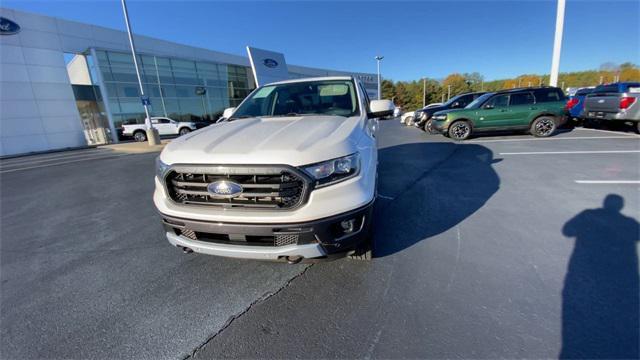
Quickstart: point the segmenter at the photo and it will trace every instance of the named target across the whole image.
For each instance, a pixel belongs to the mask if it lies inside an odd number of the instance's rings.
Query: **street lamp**
[[[384,56],[376,56],[375,59],[377,62],[377,78],[378,90],[377,88],[378,94],[378,100],[382,99],[381,98],[381,79],[380,66],[380,62],[383,60]]]
[[[551,68],[549,85],[555,87],[557,86],[559,69],[560,57],[562,43],[563,31],[565,8],[565,0],[558,0],[557,5],[556,24],[554,42],[553,52],[552,57],[552,64]]]
[[[144,108],[146,116],[145,122],[146,128],[146,135],[149,145],[156,145],[160,144],[159,132],[152,125],[148,107],[150,104],[149,98],[144,93],[144,89],[141,80],[135,47],[129,20],[127,8],[125,0],[121,0],[125,22],[132,54],[135,69],[141,94],[140,98]]]

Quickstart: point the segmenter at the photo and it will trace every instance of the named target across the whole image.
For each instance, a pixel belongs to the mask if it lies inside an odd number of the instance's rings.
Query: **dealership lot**
[[[638,357],[638,315],[637,224],[640,207],[640,137],[630,133],[578,129],[540,140],[526,135],[483,136],[461,143],[400,126],[397,121],[380,122],[380,196],[375,215],[377,258],[370,263],[341,260],[326,263],[289,265],[183,254],[166,241],[151,200],[155,153],[122,153],[105,148],[11,159],[0,161],[1,219],[1,352],[3,358],[114,358],[255,357],[269,358],[312,357],[370,357],[389,358],[412,357],[556,357],[560,355],[586,357]],[[606,197],[625,200],[623,209],[580,214],[585,210],[602,208]],[[582,245],[575,248],[576,233]]]

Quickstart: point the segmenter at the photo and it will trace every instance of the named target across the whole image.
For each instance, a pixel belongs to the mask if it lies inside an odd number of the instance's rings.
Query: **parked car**
[[[566,104],[565,109],[568,111],[569,119],[572,123],[572,125],[578,125],[582,123],[583,117],[584,104],[584,100],[587,95],[593,91],[593,87],[586,87],[584,88],[580,88],[575,91],[573,95],[570,96]]]
[[[328,77],[290,80],[261,86],[245,99],[227,120],[215,124],[193,136],[178,138],[166,146],[158,158],[155,184],[154,203],[162,217],[168,241],[182,250],[220,256],[287,261],[293,263],[310,258],[322,258],[346,254],[359,259],[370,259],[372,255],[371,231],[373,206],[376,196],[378,155],[375,135],[379,119],[392,114],[395,105],[389,100],[370,100],[361,82],[355,77]]]
[[[584,102],[584,108],[585,126],[595,126],[604,123],[631,123],[638,132],[640,132],[640,83],[636,82],[623,82],[597,86],[587,97]]]
[[[414,112],[412,111],[408,112],[406,112],[402,114],[400,120],[401,124],[409,125],[410,122],[412,125],[414,118]]]
[[[395,117],[393,118],[401,116],[402,112],[402,111],[401,107],[395,107],[393,113],[393,115],[391,116]]]
[[[201,122],[181,122],[165,117],[151,117],[150,119],[153,126],[157,129],[160,136],[177,135],[184,135],[192,131],[203,127],[207,125],[207,123]],[[127,137],[132,136],[137,141],[147,141],[146,128],[146,124],[130,124],[128,125],[122,125],[122,135]]]
[[[417,119],[415,122],[415,126],[429,133],[436,133],[432,127],[432,118],[433,114],[439,111],[453,109],[461,109],[465,107],[484,93],[485,92],[475,92],[473,93],[467,93],[458,95],[452,98],[443,104],[434,106],[430,105],[416,112],[415,118]]]
[[[546,137],[552,135],[558,126],[563,124],[565,120],[565,96],[561,89],[553,87],[538,87],[507,90],[483,94],[465,108],[440,111],[433,115],[433,129],[455,140],[465,140],[476,132],[502,130],[527,130],[535,137]]]

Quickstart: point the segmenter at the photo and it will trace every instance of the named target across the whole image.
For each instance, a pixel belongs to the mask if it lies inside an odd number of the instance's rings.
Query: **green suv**
[[[556,128],[564,123],[566,99],[561,89],[553,87],[540,87],[538,88],[523,88],[487,93],[479,97],[463,109],[448,110],[437,112],[433,115],[433,129],[455,140],[465,140],[475,132],[502,130],[527,130],[535,137],[546,137],[551,135],[555,132]]]

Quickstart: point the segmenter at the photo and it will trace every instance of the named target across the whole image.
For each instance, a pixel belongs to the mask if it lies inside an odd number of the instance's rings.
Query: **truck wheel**
[[[179,130],[179,134],[180,136],[185,135],[191,132],[191,129],[184,127],[186,128],[182,128]]]
[[[414,118],[411,116],[410,116],[406,118],[405,123],[406,126],[411,126],[413,123]]]
[[[424,128],[427,133],[430,134],[436,134],[436,132],[433,128],[433,126],[432,119],[429,119],[425,124]]]
[[[469,138],[471,134],[471,128],[470,124],[466,121],[457,121],[449,126],[448,130],[448,134],[451,139],[459,141],[465,140]]]
[[[353,260],[368,261],[372,260],[373,256],[374,241],[373,234],[373,227],[371,221],[367,226],[366,233],[366,237],[358,247],[356,248],[354,253],[348,256]]]
[[[147,140],[146,133],[143,131],[139,130],[135,132],[134,132],[133,136],[135,140],[139,142],[143,142]]]
[[[530,128],[530,132],[532,136],[539,137],[547,137],[551,135],[555,132],[556,128],[556,124],[553,118],[548,116],[542,116],[535,119],[532,123]]]

